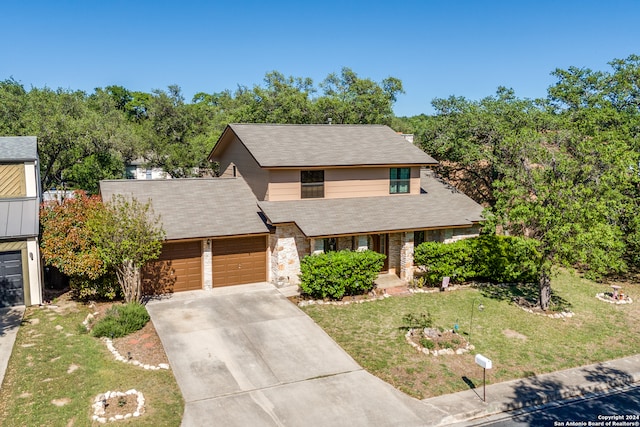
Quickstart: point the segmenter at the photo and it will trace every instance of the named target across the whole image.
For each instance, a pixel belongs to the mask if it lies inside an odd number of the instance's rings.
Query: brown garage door
[[[255,237],[234,238],[213,240],[212,255],[212,269],[213,287],[218,287],[266,281],[266,236],[259,236]]]
[[[162,251],[158,260],[148,266],[145,270],[145,286],[147,292],[152,291],[148,287],[155,287],[155,292],[172,291],[177,292],[191,290],[202,289],[201,244],[200,240],[192,242],[164,243]]]

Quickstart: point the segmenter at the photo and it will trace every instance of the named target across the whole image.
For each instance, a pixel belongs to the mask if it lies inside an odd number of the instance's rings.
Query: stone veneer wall
[[[207,290],[211,290],[213,288],[212,271],[212,244],[210,239],[206,239],[202,241],[202,265],[203,289]]]
[[[403,280],[408,282],[413,279],[414,263],[413,264],[414,256],[414,236],[413,232],[407,232],[401,233],[402,239],[402,244],[400,252],[400,273],[399,277]]]
[[[300,260],[305,256],[310,254],[310,242],[295,225],[284,225],[277,226],[275,232],[269,236],[270,262],[271,273],[270,278],[271,282],[277,285],[295,284],[299,284]]]
[[[401,256],[400,256],[402,245],[402,233],[390,233],[388,236],[389,241],[388,250],[388,264],[389,272],[393,272],[399,276],[401,268]]]
[[[353,250],[353,239],[352,235],[347,237],[338,237],[337,240],[337,249],[338,251],[343,250]]]

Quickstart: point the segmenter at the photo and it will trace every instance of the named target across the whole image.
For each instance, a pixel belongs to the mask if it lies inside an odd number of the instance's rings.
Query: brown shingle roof
[[[311,199],[292,201],[259,202],[259,206],[273,224],[294,222],[307,237],[316,237],[347,234],[354,234],[460,226],[470,226],[474,223],[482,220],[482,207],[464,194],[445,184],[428,171],[423,170],[421,186],[425,194],[335,199]]]
[[[268,228],[260,217],[256,198],[243,179],[237,178],[218,178],[212,179],[133,180],[108,180],[99,182],[103,200],[110,200],[113,194],[131,195],[141,202],[151,201],[155,213],[160,214],[167,240],[179,239],[213,237],[266,233]]]
[[[222,140],[229,129],[235,133],[256,160],[260,166],[265,168],[278,167],[304,167],[382,165],[402,164],[424,165],[437,163],[434,159],[406,140],[387,126],[379,125],[297,125],[275,124],[230,124],[218,142]],[[211,154],[210,158],[216,159],[217,143]]]

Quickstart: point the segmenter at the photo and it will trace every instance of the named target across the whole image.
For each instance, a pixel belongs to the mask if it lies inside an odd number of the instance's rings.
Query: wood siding
[[[269,180],[268,201],[274,201],[297,200],[301,198],[301,191],[300,170],[293,169],[295,170],[270,170]]]
[[[26,196],[25,168],[24,164],[0,164],[0,198],[21,197]]]
[[[360,167],[358,168],[335,168],[325,169],[325,198],[346,198],[361,197],[394,196],[389,193],[389,167]],[[300,169],[280,170],[272,169],[269,176],[268,201],[300,200],[301,196]],[[420,167],[411,167],[410,195],[420,195]]]
[[[219,141],[227,146],[217,155],[220,166],[220,170],[228,173],[229,166],[232,162],[236,166],[238,174],[242,176],[252,190],[258,200],[268,200],[267,197],[269,174],[267,170],[261,168],[242,143],[238,139],[232,132],[229,137],[232,141]]]

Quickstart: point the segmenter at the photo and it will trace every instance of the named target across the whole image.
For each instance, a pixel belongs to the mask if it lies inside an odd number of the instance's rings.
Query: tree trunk
[[[550,305],[551,293],[550,275],[545,269],[540,273],[539,282],[539,299],[540,307],[543,311],[547,311]]]
[[[125,260],[117,269],[117,274],[118,280],[123,292],[126,302],[139,302],[141,298],[141,275],[140,268],[134,264],[131,260]]]

